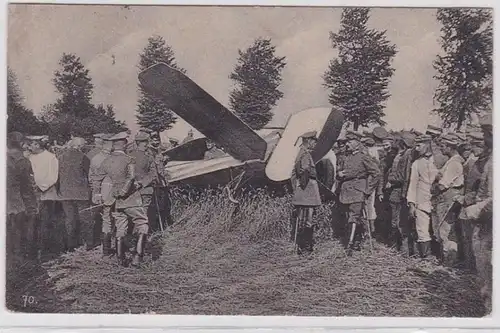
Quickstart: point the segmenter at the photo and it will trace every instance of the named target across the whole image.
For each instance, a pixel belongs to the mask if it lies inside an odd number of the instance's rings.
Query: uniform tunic
[[[315,207],[321,205],[321,201],[317,179],[316,169],[311,154],[302,147],[295,162],[295,166],[292,172],[293,174],[292,179],[295,179],[294,190],[293,205],[300,206],[306,206]]]
[[[134,183],[135,177],[134,166],[134,162],[133,158],[123,152],[118,150],[111,153],[111,156],[104,161],[101,166],[106,175],[110,177],[112,185],[111,190],[111,194],[114,198],[112,201],[114,205],[114,209],[112,211],[112,215],[115,220],[116,226],[116,237],[123,237],[127,234],[128,218],[130,218],[134,225],[134,233],[141,234],[148,234],[148,223],[147,216],[142,203],[140,192],[135,189]]]
[[[111,179],[101,167],[102,163],[111,155],[111,152],[107,150],[101,150],[90,160],[89,177],[89,181],[91,185],[93,195],[101,195],[103,203],[111,201],[111,195],[110,191],[111,187]],[[102,232],[107,234],[112,232],[111,209],[111,204],[105,204],[100,212],[102,221]]]
[[[380,175],[380,170],[375,160],[367,155],[359,151],[345,156],[342,168],[344,175],[341,180],[339,201],[349,207],[348,218],[348,223],[361,223],[361,216],[363,207],[366,197],[373,193],[378,183]]]

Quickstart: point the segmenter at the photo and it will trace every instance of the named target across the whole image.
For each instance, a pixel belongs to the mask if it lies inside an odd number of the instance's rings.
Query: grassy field
[[[104,260],[100,259],[99,250],[66,254],[47,262],[41,268],[28,264],[13,277],[8,278],[7,304],[12,311],[82,313],[146,313],[169,314],[244,315],[360,316],[432,316],[480,317],[485,314],[473,277],[467,274],[405,257],[377,242],[372,253],[366,243],[364,250],[347,258],[340,242],[332,237],[329,208],[323,207],[316,217],[318,224],[316,252],[312,257],[298,257],[294,252],[293,244],[288,241],[290,210],[289,198],[271,198],[262,191],[245,194],[244,203],[237,207],[218,194],[206,193],[193,197],[177,194],[174,209],[176,225],[164,234],[155,235],[150,244],[150,253],[142,269],[117,267],[115,258]],[[24,304],[22,295],[34,296],[35,304]]]

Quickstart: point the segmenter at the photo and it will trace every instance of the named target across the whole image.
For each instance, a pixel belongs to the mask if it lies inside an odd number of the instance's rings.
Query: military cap
[[[432,125],[428,125],[426,130],[426,134],[434,135],[438,135],[442,134],[442,129],[438,127]]]
[[[69,147],[80,147],[85,145],[86,143],[85,139],[80,137],[75,137],[71,139],[69,143]]]
[[[316,131],[309,131],[311,132],[307,132],[301,135],[300,137],[304,139],[314,138],[315,140],[317,133]]]
[[[446,133],[448,134],[443,135],[441,140],[442,142],[442,143],[453,146],[457,146],[463,142],[460,141],[462,141],[459,137],[451,133]]]
[[[432,137],[430,135],[426,134],[422,134],[415,138],[415,143],[419,143],[428,142],[432,141]]]
[[[33,141],[42,141],[46,138],[45,137],[44,135],[33,135],[29,136],[26,136],[26,139]]]
[[[419,136],[423,135],[424,133],[421,132],[416,130],[412,130],[412,133],[418,137]]]
[[[116,134],[109,138],[108,139],[109,141],[113,141],[126,140],[128,136],[128,133],[126,132],[123,132]]]
[[[372,135],[371,132],[367,131],[369,130],[364,130],[362,133],[362,135],[368,137]]]
[[[482,115],[479,117],[479,122],[481,127],[492,127],[493,123],[492,115],[491,113],[487,113]]]
[[[467,140],[466,135],[465,133],[457,132],[456,133],[452,133],[452,135],[456,136],[460,141],[464,141],[465,142]]]
[[[109,133],[105,133],[104,135],[103,133],[102,140],[105,141],[112,141],[111,138],[116,134]]]
[[[371,146],[375,145],[375,141],[371,138],[369,137],[365,137],[361,139],[361,142],[364,144]]]
[[[482,132],[477,131],[475,132],[471,132],[467,133],[467,137],[468,137],[470,141],[482,141],[484,137]]]
[[[135,141],[145,141],[149,140],[149,136],[146,132],[140,131],[136,134],[135,139]]]
[[[93,137],[96,138],[102,139],[105,134],[106,133],[96,133],[98,134],[94,134]]]
[[[378,139],[383,140],[387,138],[389,134],[385,128],[381,127],[375,127],[373,130],[373,136],[377,138]]]
[[[416,136],[415,135],[415,134],[408,131],[405,131],[401,133],[401,138],[405,144],[406,146],[410,147],[414,146]]]
[[[346,139],[349,140],[357,140],[359,141],[361,139],[362,135],[358,132],[350,130],[348,130],[346,134]]]

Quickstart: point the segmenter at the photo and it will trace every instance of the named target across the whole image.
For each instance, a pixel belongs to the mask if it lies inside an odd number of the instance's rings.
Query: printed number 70
[[[23,295],[22,297],[23,299],[24,304],[23,305],[25,308],[29,303],[29,305],[34,304],[35,304],[35,298],[32,296]]]

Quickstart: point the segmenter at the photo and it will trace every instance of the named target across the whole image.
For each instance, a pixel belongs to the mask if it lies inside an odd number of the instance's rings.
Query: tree
[[[277,57],[275,54],[276,48],[271,43],[270,39],[257,38],[254,42],[246,51],[238,51],[239,56],[236,67],[230,77],[239,87],[231,91],[229,103],[232,110],[237,115],[253,129],[257,130],[262,128],[272,120],[273,114],[271,110],[284,95],[278,88],[282,80],[281,73],[286,64],[286,57]]]
[[[330,90],[329,100],[332,105],[342,110],[346,119],[353,123],[354,130],[358,130],[358,126],[366,126],[370,124],[378,124],[382,126],[387,123],[381,118],[385,116],[384,110],[386,101],[390,96],[387,86],[394,72],[392,61],[397,52],[396,47],[387,40],[386,31],[380,31],[366,28],[369,17],[370,8],[345,8],[341,17],[341,27],[338,33],[330,32],[330,38],[333,48],[338,48],[338,57],[330,62],[329,67],[324,76],[324,86]]]
[[[40,120],[34,115],[33,111],[29,109],[23,104],[24,100],[22,96],[21,91],[18,85],[16,76],[12,69],[8,66],[7,79],[7,113],[8,117],[7,122],[7,132],[17,131],[26,134],[32,134],[36,135],[43,134],[45,129],[44,122]]]
[[[139,91],[140,95],[136,113],[137,122],[142,128],[146,128],[159,133],[171,128],[176,121],[176,118],[172,111],[166,106],[164,102],[156,98],[147,92],[141,83],[139,83]],[[148,39],[148,44],[140,55],[140,61],[138,67],[140,72],[155,64],[160,63],[164,63],[184,73],[187,71],[179,67],[176,62],[173,50],[161,36],[153,36]]]
[[[127,128],[124,122],[116,121],[113,106],[109,105],[106,108],[102,105],[92,105],[93,86],[89,71],[82,63],[80,58],[73,54],[68,54],[64,53],[59,63],[62,68],[55,71],[53,82],[57,91],[61,95],[54,104],[46,105],[42,111],[42,118],[48,122],[49,130],[49,135],[54,139],[65,141],[72,135],[82,137],[86,139],[91,139],[93,134],[100,132],[108,132],[115,133],[119,131],[125,131]]]
[[[493,95],[492,85],[493,51],[493,28],[492,11],[488,9],[443,8],[437,10],[437,19],[442,24],[440,41],[444,55],[438,55],[434,63],[434,67],[437,73],[434,77],[440,82],[433,97],[438,106],[433,111],[440,115],[446,128],[456,124],[458,129],[467,121],[471,119],[471,113],[480,113],[491,106]]]
[[[81,118],[90,116],[94,108],[92,102],[93,85],[89,74],[89,70],[84,67],[80,58],[73,54],[64,53],[58,64],[63,68],[55,71],[53,82],[60,96],[57,100],[54,106],[57,111],[61,113],[74,115]]]

